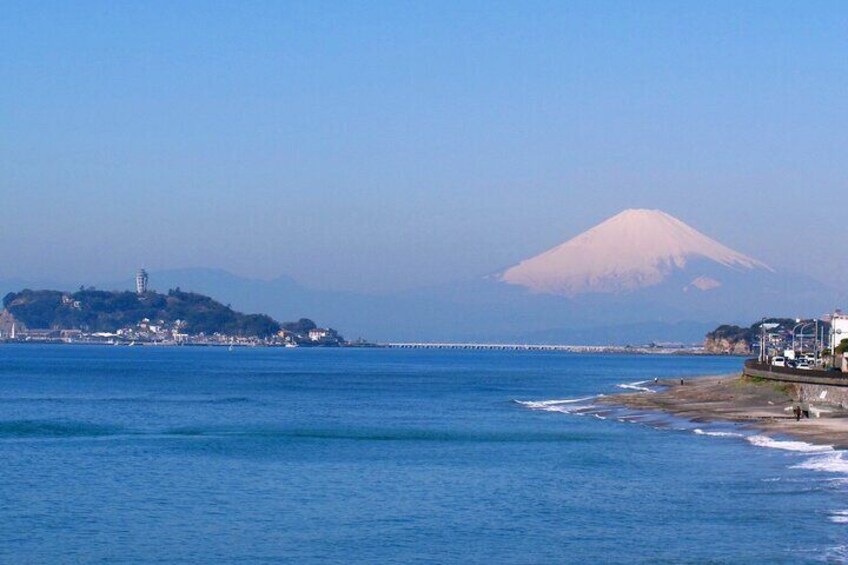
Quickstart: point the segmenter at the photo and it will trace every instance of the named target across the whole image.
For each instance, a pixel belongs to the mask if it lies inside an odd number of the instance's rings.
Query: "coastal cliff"
[[[708,335],[705,340],[704,345],[704,351],[711,354],[734,355],[746,356],[751,354],[751,348],[748,341],[726,337],[717,337]]]
[[[705,352],[713,354],[736,355],[749,355],[751,352],[751,342],[755,338],[754,331],[750,328],[744,328],[733,325],[722,325],[715,330],[707,334],[705,338],[704,347]]]

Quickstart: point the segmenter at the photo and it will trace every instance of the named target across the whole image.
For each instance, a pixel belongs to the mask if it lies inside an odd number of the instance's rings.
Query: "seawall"
[[[848,376],[844,376],[841,372],[818,370],[800,370],[789,368],[775,367],[749,359],[744,365],[743,374],[748,377],[785,383],[794,386],[797,399],[804,402],[848,407]]]

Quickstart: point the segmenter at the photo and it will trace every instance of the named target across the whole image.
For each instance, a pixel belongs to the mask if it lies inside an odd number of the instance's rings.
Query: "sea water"
[[[759,563],[839,562],[848,557],[848,461],[840,451],[724,425],[697,424],[663,416],[595,406],[594,396],[637,389],[652,395],[653,379],[728,373],[742,368],[738,358],[670,356],[579,355],[556,352],[500,352],[320,349],[100,347],[0,345],[0,563],[237,563]]]

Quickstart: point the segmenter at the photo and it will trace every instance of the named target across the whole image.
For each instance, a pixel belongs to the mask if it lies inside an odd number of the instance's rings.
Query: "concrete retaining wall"
[[[834,405],[842,407],[848,407],[848,388],[824,385],[808,384],[798,384],[797,386],[799,399],[801,402],[818,405],[823,404]]]

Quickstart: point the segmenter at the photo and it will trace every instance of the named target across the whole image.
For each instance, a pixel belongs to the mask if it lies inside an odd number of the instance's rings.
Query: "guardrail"
[[[750,377],[786,382],[848,387],[848,375],[837,371],[822,370],[816,369],[802,370],[786,367],[776,367],[750,358],[744,364],[743,374]]]

